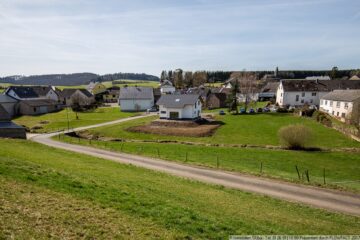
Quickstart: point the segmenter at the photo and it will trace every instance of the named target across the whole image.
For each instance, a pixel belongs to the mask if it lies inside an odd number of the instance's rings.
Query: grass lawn
[[[200,183],[132,166],[120,164],[92,157],[47,147],[36,143],[19,140],[0,140],[2,148],[0,156],[0,238],[70,238],[163,238],[225,239],[231,234],[359,234],[360,218],[330,212],[274,199],[267,197]]]
[[[92,129],[91,132],[104,136],[128,139],[151,140],[172,140],[207,143],[218,144],[232,144],[265,145],[279,145],[279,140],[277,135],[278,131],[282,126],[286,126],[292,124],[303,124],[311,128],[314,134],[314,141],[312,145],[315,147],[336,148],[341,147],[360,147],[360,143],[347,137],[335,130],[327,128],[311,119],[296,117],[289,114],[284,114],[270,113],[268,114],[244,115],[229,115],[221,116],[217,115],[217,120],[221,121],[225,124],[217,130],[213,136],[209,137],[178,137],[159,135],[154,134],[136,133],[126,131],[127,127],[142,125],[146,124],[155,119],[157,117],[136,120],[121,124]]]
[[[79,118],[77,121],[75,113],[71,111],[71,109],[68,110],[68,114],[70,126],[70,128],[74,128],[84,126],[105,122],[127,117],[134,116],[134,113],[125,113],[120,111],[119,107],[105,107],[103,108],[99,108],[93,111],[81,113],[78,113]],[[32,131],[37,132],[47,132],[56,130],[61,129],[66,129],[68,124],[67,117],[67,110],[65,109],[55,113],[46,114],[37,116],[22,116],[13,120],[18,124],[23,125],[30,129],[36,126],[43,127]]]

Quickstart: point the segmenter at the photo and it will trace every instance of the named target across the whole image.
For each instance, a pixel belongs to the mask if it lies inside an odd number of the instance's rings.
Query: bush
[[[330,116],[329,116],[325,113],[319,111],[315,111],[312,117],[318,122],[328,127],[332,127],[332,121]]]
[[[288,110],[285,108],[279,108],[275,111],[278,113],[288,113]]]
[[[281,128],[278,133],[281,144],[289,149],[304,149],[310,145],[313,135],[311,129],[303,125],[298,124],[296,125],[292,125],[286,126]]]

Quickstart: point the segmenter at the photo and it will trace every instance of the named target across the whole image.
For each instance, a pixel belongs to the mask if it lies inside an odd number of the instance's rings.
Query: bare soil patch
[[[217,128],[221,126],[220,122],[210,121],[206,121],[208,120],[198,122],[192,121],[184,121],[162,120],[156,120],[147,125],[137,126],[131,127],[126,129],[127,131],[134,132],[154,134],[167,135],[176,136],[199,137],[204,137],[213,135]]]

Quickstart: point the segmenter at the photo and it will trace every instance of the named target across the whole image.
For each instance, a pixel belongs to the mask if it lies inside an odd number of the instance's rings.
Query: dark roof
[[[11,120],[11,116],[10,115],[4,108],[0,103],[0,121],[9,121]]]
[[[93,96],[88,90],[84,89],[65,89],[61,92],[60,96],[61,95],[62,97],[69,98],[78,90],[84,94],[85,96],[89,97],[89,98]]]
[[[6,92],[10,92],[8,91],[12,90],[16,93],[18,97],[23,98],[38,98],[39,96],[34,90],[32,87],[18,86],[10,86],[7,90]]]
[[[261,90],[261,92],[276,92],[279,85],[279,82],[268,82]]]
[[[196,103],[199,98],[199,95],[188,94],[184,94],[180,95],[172,94],[174,95],[162,95],[158,101],[157,100],[157,105],[164,105],[165,107],[172,108],[182,108],[186,105],[192,105]]]
[[[12,129],[16,128],[17,129],[19,128],[24,129],[24,127],[20,126],[9,120],[9,121],[0,122],[0,129],[7,129],[12,128]]]
[[[168,80],[164,80],[161,84],[161,86],[173,86],[172,82]]]
[[[344,80],[317,80],[319,81],[313,80],[281,80],[284,90],[285,91],[312,91],[329,92],[338,89],[360,89],[360,81]]]
[[[211,90],[210,88],[200,87],[196,87],[194,88],[190,88],[187,90],[187,94],[200,95],[202,97],[206,97],[210,94]]]
[[[120,95],[119,99],[121,100],[128,99],[153,99],[154,94],[153,92],[153,88],[149,87],[124,87],[120,89]]]
[[[51,90],[53,89],[49,86],[32,86],[31,88],[33,89],[35,93],[36,93],[40,96],[46,96],[50,90]]]
[[[351,102],[357,99],[360,99],[360,90],[335,90],[331,92],[322,97],[322,99],[337,101],[342,101]]]
[[[44,106],[59,105],[59,103],[57,101],[48,99],[38,99],[34,100],[24,100],[20,101],[20,104],[24,104],[28,105],[32,107]]]

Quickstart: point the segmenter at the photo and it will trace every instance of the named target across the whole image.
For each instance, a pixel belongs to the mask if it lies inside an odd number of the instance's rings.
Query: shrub
[[[319,111],[315,111],[312,117],[317,121],[322,124],[328,127],[332,127],[332,121],[330,116],[329,116],[325,113]]]
[[[312,138],[312,133],[311,129],[303,125],[299,124],[295,125],[291,125],[287,126],[281,128],[278,133],[281,144],[286,147],[290,149],[304,149],[310,145]]]
[[[275,111],[278,113],[288,113],[288,110],[285,108],[279,108]]]

